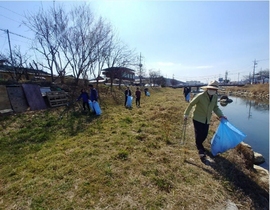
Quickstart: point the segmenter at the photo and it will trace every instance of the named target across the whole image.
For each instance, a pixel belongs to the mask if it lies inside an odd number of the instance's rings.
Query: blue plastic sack
[[[127,107],[131,107],[132,106],[132,102],[133,98],[132,96],[128,96],[127,99],[126,105]]]
[[[90,99],[89,102],[88,101],[90,108],[90,110],[93,111],[94,110],[92,101]]]
[[[218,153],[222,153],[237,146],[240,142],[242,142],[245,137],[246,137],[246,134],[245,134],[233,126],[228,120],[224,119],[221,120],[216,132],[213,137],[211,141],[211,152],[215,157]]]
[[[96,115],[101,115],[101,110],[98,102],[97,101],[93,101],[92,104],[93,104],[93,108],[95,111]]]
[[[189,92],[185,98],[186,101],[190,101],[190,94]]]

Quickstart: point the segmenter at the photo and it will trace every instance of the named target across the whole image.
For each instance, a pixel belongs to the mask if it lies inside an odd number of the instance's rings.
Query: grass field
[[[28,112],[0,118],[0,209],[18,209],[22,210],[31,209],[131,209],[199,209],[220,209],[229,200],[235,203],[239,209],[269,209],[269,186],[264,186],[258,181],[255,172],[245,168],[243,159],[239,157],[234,149],[214,158],[215,163],[209,166],[201,163],[198,157],[194,141],[193,125],[190,118],[187,125],[185,145],[180,145],[183,122],[183,112],[187,105],[182,94],[182,89],[160,88],[150,88],[151,97],[147,97],[142,94],[141,107],[136,107],[134,101],[132,110],[124,108],[124,92],[115,88],[112,92],[100,85],[99,90],[102,115],[98,116],[77,111],[72,111],[60,117],[64,107],[32,112]],[[217,119],[213,116],[208,137],[205,143],[206,147],[210,147],[209,143],[218,125]],[[136,89],[132,87],[133,94]]]

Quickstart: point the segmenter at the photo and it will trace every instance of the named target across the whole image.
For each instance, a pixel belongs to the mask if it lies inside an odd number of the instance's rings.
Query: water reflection
[[[220,104],[220,108],[231,123],[236,127],[247,135],[247,136],[244,142],[249,144],[255,151],[263,155],[267,162],[259,166],[261,166],[267,169],[269,168],[269,118],[269,101],[265,100],[256,100],[252,98],[248,98],[231,96],[229,97],[234,101],[231,103],[227,103],[226,105]]]

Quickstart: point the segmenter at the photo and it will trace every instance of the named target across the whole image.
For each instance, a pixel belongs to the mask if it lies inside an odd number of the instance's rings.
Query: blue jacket
[[[96,89],[94,88],[90,90],[90,99],[93,103],[93,101],[97,101],[98,99],[98,94]]]
[[[83,101],[84,102],[88,102],[89,96],[87,92],[82,92],[78,98],[77,100],[80,100],[82,97]]]

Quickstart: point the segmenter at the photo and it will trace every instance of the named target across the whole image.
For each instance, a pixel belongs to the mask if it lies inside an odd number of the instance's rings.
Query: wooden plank
[[[52,92],[48,92],[46,93],[50,106],[53,107],[62,106],[67,104],[68,100],[66,93],[63,91],[50,91]]]

